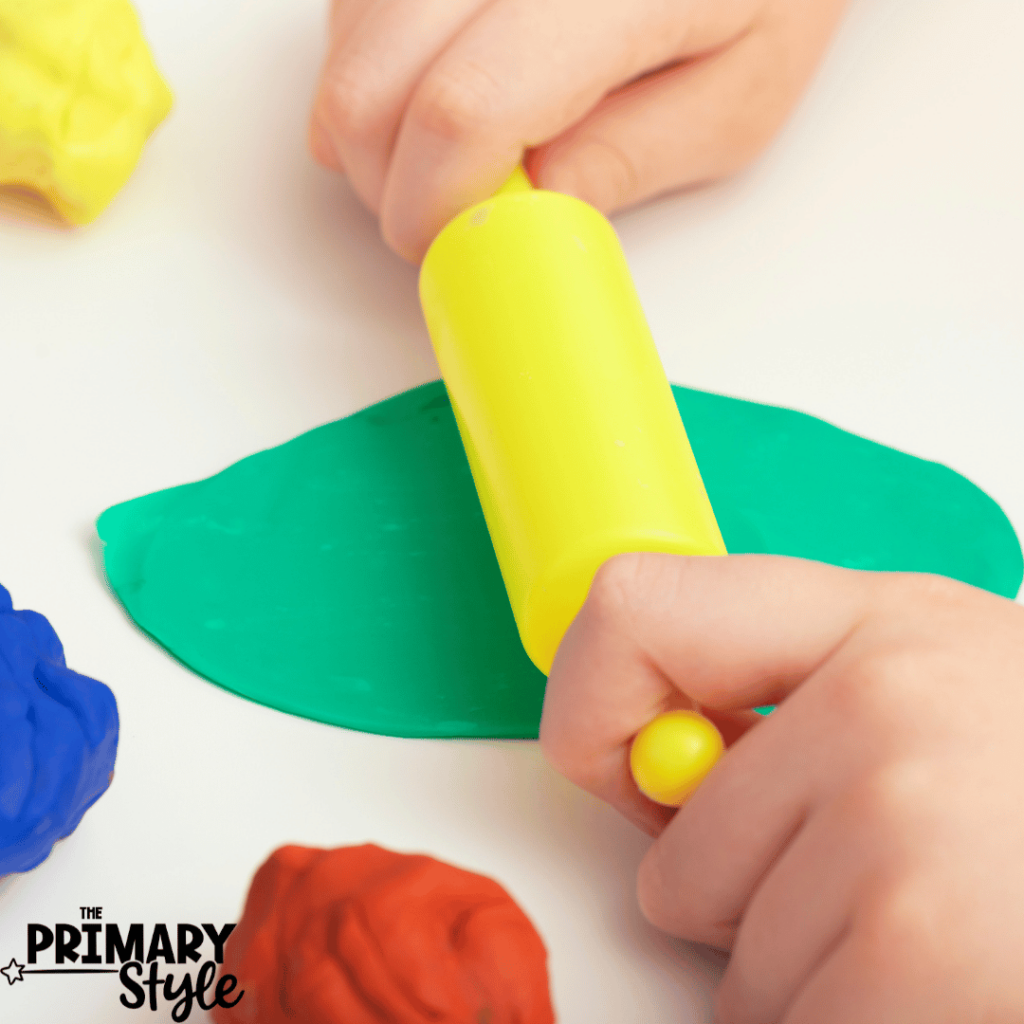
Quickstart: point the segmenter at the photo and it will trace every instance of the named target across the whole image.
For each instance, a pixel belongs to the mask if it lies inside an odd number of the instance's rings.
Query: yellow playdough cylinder
[[[608,558],[624,552],[653,551],[693,555],[724,554],[726,550],[616,234],[605,217],[584,202],[561,194],[531,189],[520,171],[501,192],[456,217],[435,239],[421,267],[420,297],[435,351],[445,380],[522,642],[531,660],[546,674],[562,637],[584,601],[596,571]]]

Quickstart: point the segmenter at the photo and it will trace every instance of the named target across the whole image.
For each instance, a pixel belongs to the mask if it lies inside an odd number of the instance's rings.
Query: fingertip
[[[407,262],[417,266],[421,263],[431,242],[443,225],[438,217],[436,225],[430,218],[431,202],[425,197],[429,189],[422,177],[412,180],[411,185],[407,185],[408,176],[402,173],[401,166],[396,170],[395,164],[401,161],[397,157],[392,163],[382,191],[379,212],[381,238],[389,248]]]
[[[637,873],[635,891],[638,906],[646,920],[654,927],[666,933],[687,941],[700,943],[722,951],[728,951],[732,948],[738,928],[738,921],[725,921],[718,923],[704,920],[700,908],[702,900],[709,894],[700,891],[700,878],[689,876],[679,869],[678,851],[659,836],[640,862]]]
[[[339,158],[334,143],[319,117],[314,115],[310,123],[308,137],[309,150],[315,161],[328,169],[343,172],[344,168]]]
[[[520,160],[519,152],[496,159],[486,159],[467,171],[443,173],[424,171],[426,148],[413,150],[419,153],[419,167],[403,155],[395,160],[384,188],[381,203],[381,233],[386,244],[401,257],[414,264],[420,264],[434,240],[449,223],[470,208],[492,197],[507,180]],[[406,140],[401,146],[406,155],[411,148]]]
[[[381,238],[389,248],[404,260],[415,266],[420,266],[433,237],[425,240],[422,235],[403,230],[395,226],[386,218],[381,219]]]
[[[655,843],[647,852],[641,861],[637,872],[636,885],[636,895],[638,906],[646,920],[655,927],[667,931],[668,923],[664,913],[663,893],[665,888],[661,869],[659,844]]]

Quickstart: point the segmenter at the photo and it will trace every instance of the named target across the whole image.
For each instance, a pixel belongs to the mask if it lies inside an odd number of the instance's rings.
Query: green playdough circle
[[[98,521],[108,579],[133,620],[183,663],[213,682],[260,703],[309,718],[370,732],[419,737],[536,737],[545,680],[523,653],[444,386],[438,380],[247,458],[206,480],[165,490],[109,508]],[[976,486],[944,466],[897,452],[800,413],[674,386],[675,397],[730,553],[759,552],[803,557],[854,568],[938,573],[1013,598],[1024,573],[1018,537],[998,505]]]

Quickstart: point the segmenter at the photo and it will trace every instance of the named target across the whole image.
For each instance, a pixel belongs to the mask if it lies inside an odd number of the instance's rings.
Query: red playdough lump
[[[241,921],[227,942],[223,972],[235,975],[244,996],[233,1009],[215,1008],[210,1015],[217,1024],[279,1024],[296,1021],[319,1024],[552,1024],[554,1017],[549,994],[545,946],[532,924],[508,893],[495,881],[422,855],[401,854],[372,845],[327,850],[290,846],[275,851],[254,876]]]

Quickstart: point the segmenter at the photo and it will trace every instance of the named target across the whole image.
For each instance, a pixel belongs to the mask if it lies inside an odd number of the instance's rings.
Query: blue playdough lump
[[[55,842],[69,835],[78,825],[87,809],[107,790],[112,776],[118,739],[119,721],[115,697],[104,684],[70,670],[66,665],[62,645],[45,616],[30,610],[14,611],[8,591],[0,585],[0,876],[33,868],[48,856]]]

